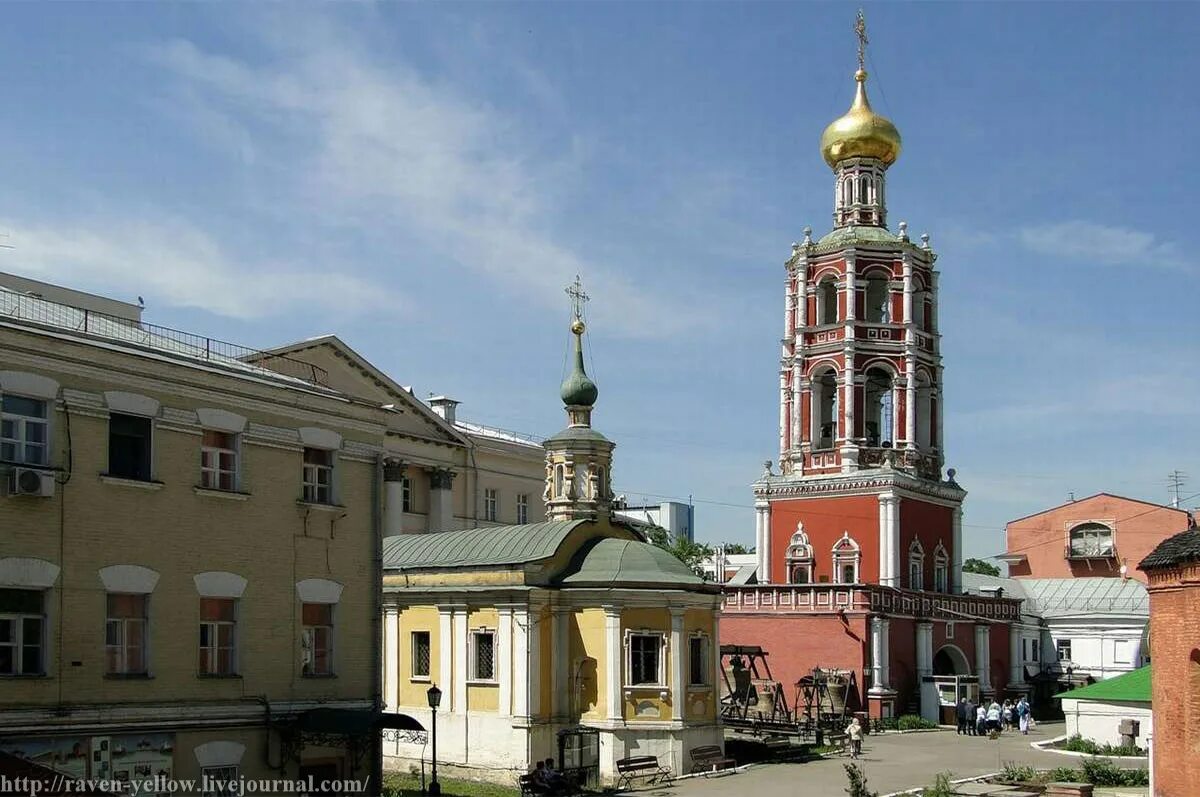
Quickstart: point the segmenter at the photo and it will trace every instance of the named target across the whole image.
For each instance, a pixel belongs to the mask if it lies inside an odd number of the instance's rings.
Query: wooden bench
[[[518,782],[521,797],[545,797],[549,796],[562,797],[566,795],[582,794],[583,790],[572,778],[564,776],[563,783],[556,788],[552,788],[543,783],[539,782],[533,773],[519,775]]]
[[[712,773],[724,769],[736,767],[736,761],[726,756],[720,747],[715,745],[697,747],[690,750],[690,755],[692,763],[691,773],[701,772]]]
[[[621,759],[616,762],[616,768],[619,776],[617,786],[617,790],[633,788],[633,778],[646,778],[649,784],[670,782],[671,778],[671,769],[659,765],[657,757],[653,756],[637,756]]]
[[[534,797],[545,793],[544,789],[536,780],[533,773],[520,775],[518,780],[521,797]]]

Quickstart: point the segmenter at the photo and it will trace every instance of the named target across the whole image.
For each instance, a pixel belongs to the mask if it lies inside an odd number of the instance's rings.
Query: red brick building
[[[1011,680],[1023,683],[1023,673],[1012,673],[1009,622],[1017,617],[1020,601],[961,594],[961,504],[966,494],[944,465],[942,381],[936,260],[927,235],[913,242],[903,221],[895,234],[887,228],[886,173],[900,152],[900,135],[891,122],[872,111],[866,95],[866,72],[859,68],[851,111],[825,129],[821,153],[834,172],[834,230],[815,241],[808,227],[786,263],[784,332],[780,373],[780,472],[770,467],[754,485],[759,585],[727,588],[721,642],[761,646],[769,651],[772,671],[788,690],[814,667],[849,669],[856,674],[860,703],[876,714],[916,711],[934,719],[961,694],[999,694]]]
[[[1152,797],[1193,797],[1200,794],[1200,636],[1196,622],[1200,615],[1200,530],[1191,528],[1162,542],[1138,566],[1147,575],[1151,606],[1150,642],[1153,656],[1152,703],[1155,729],[1152,745]]]
[[[1007,553],[1002,559],[1008,563],[1010,577],[1052,578],[1107,577],[1125,576],[1146,582],[1146,576],[1137,570],[1136,564],[1148,556],[1166,537],[1190,526],[1193,520],[1187,511],[1105,493],[1100,493],[1009,522],[1006,527]]]

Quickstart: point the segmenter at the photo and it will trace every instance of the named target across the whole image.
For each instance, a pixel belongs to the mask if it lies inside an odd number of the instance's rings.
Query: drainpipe
[[[383,451],[377,459],[372,486],[371,506],[372,554],[371,581],[372,591],[371,610],[372,712],[377,717],[381,716],[383,703],[382,694],[382,610],[382,568],[383,480]],[[381,730],[376,728],[371,731],[370,749],[372,793],[382,793],[382,759]]]

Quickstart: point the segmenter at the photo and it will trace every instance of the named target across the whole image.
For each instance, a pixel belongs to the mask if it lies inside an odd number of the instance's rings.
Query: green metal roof
[[[824,236],[817,242],[817,246],[825,246],[833,244],[841,244],[848,245],[858,243],[883,243],[894,244],[900,242],[900,238],[883,227],[850,225],[843,227],[836,228]]]
[[[550,446],[559,442],[591,441],[601,443],[611,443],[604,435],[590,427],[577,426],[564,429],[543,442],[543,446]]]
[[[566,585],[598,584],[609,585],[653,585],[665,587],[687,588],[706,585],[704,581],[682,562],[666,550],[647,542],[610,538],[603,538],[585,546],[574,558],[559,582]]]
[[[585,520],[547,522],[425,534],[410,534],[387,537],[383,543],[383,569],[433,568],[522,564],[551,557],[570,532]]]
[[[1063,699],[1078,699],[1104,701],[1151,702],[1151,664],[1122,675],[1100,681],[1094,684],[1062,693],[1056,697]]]

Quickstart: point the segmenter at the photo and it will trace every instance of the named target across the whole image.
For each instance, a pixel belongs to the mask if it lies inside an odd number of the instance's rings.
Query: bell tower
[[[886,177],[902,150],[898,127],[871,107],[867,91],[865,20],[860,11],[856,24],[858,62],[850,110],[827,126],[820,138],[820,153],[833,172],[833,229],[816,240],[808,227],[785,263],[785,320],[780,362],[779,473],[769,467],[755,486],[760,558],[760,581],[786,581],[792,572],[786,565],[789,538],[801,522],[813,546],[814,568],[797,570],[816,580],[855,580],[924,589],[952,590],[958,583],[960,505],[965,493],[951,479],[944,479],[942,368],[939,338],[937,257],[926,234],[914,243],[903,221],[893,233],[888,226]],[[909,550],[941,553],[918,558]],[[852,552],[859,566],[848,567]]]

